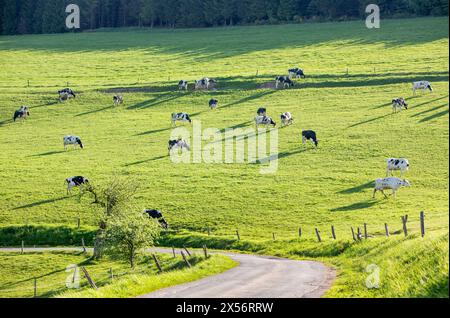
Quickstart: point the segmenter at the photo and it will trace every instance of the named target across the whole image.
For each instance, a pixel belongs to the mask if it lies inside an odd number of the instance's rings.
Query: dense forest
[[[0,0],[0,34],[55,33],[70,31],[65,29],[66,6],[71,3],[79,5],[81,13],[81,30],[109,27],[161,27],[168,28],[225,26],[249,24],[271,24],[291,22],[298,23],[306,21],[318,21],[355,19],[364,17],[367,4],[374,3],[380,6],[382,17],[403,17],[437,15],[448,15],[448,0],[442,0]]]

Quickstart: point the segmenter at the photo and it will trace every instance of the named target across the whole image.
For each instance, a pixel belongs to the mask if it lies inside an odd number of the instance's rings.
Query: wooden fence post
[[[351,227],[352,236],[354,241],[356,241],[356,239],[354,229],[355,228]]]
[[[80,218],[77,218],[77,229],[80,229],[81,222]]]
[[[162,273],[163,271],[159,261],[156,255],[154,254],[152,254],[152,256],[158,269],[159,273]]]
[[[403,231],[406,237],[408,234],[407,226],[406,224],[408,219],[408,215],[403,216],[401,217],[403,226]]]
[[[109,270],[110,279],[113,280],[114,278],[113,270],[111,267]]]
[[[24,242],[22,239],[21,244],[21,254],[24,254]]]
[[[240,241],[240,237],[239,232],[240,231],[236,230],[237,240]]]
[[[362,236],[361,232],[360,227],[357,227],[357,239],[360,240],[361,240]]]
[[[175,248],[172,246],[173,259],[174,258],[176,258]]]
[[[186,252],[189,257],[191,257],[191,254],[188,249],[184,246],[183,247],[183,248]]]
[[[30,80],[28,80],[28,81],[27,84],[28,82],[28,87],[30,87]]]
[[[256,75],[257,77],[259,74],[259,70],[257,68]]]
[[[210,230],[210,229],[208,226],[207,231],[209,237],[211,233]]]
[[[421,236],[424,237],[425,235],[425,218],[424,211],[421,211],[420,214],[420,220]]]
[[[209,258],[207,249],[206,245],[203,245],[203,249],[205,258],[208,258],[208,256]]]
[[[82,236],[81,240],[83,251],[83,253],[86,253],[86,249],[84,239]]]
[[[275,242],[276,238],[275,233],[272,233],[272,237]]]
[[[389,224],[385,223],[385,233],[388,238],[390,236],[389,232],[388,225]]]
[[[332,225],[331,228],[332,235],[333,239],[337,240],[336,239],[336,237],[334,225]]]
[[[299,229],[298,233],[300,238],[301,238],[302,234],[302,229],[300,226]]]
[[[317,227],[316,229],[315,227],[315,231],[319,242],[321,242],[320,232]]]
[[[191,265],[183,252],[182,250],[181,253],[183,259],[189,268],[191,268]]]
[[[368,238],[367,225],[367,223],[364,223],[364,237],[367,241]]]
[[[37,298],[37,278],[34,278],[34,298]]]
[[[85,267],[81,267],[82,270],[85,276],[89,283],[92,288],[97,290],[98,289],[96,285],[90,276]]]

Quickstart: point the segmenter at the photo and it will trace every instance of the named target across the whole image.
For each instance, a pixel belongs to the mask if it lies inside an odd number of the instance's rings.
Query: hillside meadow
[[[76,175],[87,176],[94,185],[105,185],[113,176],[126,176],[140,182],[141,190],[136,200],[138,207],[161,209],[174,232],[164,241],[169,244],[217,240],[216,247],[252,250],[252,244],[263,244],[255,252],[271,251],[273,232],[279,244],[277,251],[285,256],[294,257],[288,250],[319,249],[318,255],[303,255],[299,252],[296,257],[320,257],[342,271],[330,296],[394,296],[396,292],[406,288],[400,296],[442,296],[448,276],[449,173],[448,114],[448,18],[384,20],[380,29],[366,29],[362,21],[333,23],[179,30],[121,29],[58,35],[10,36],[0,38],[0,232],[1,245],[19,245],[22,238],[32,245],[44,241],[53,245],[66,245],[67,241],[26,237],[13,233],[24,226],[40,227],[42,235],[63,227],[75,228],[79,217],[84,231],[94,230],[99,218],[88,197],[66,196],[64,179]],[[167,154],[167,145],[171,132],[170,114],[174,112],[187,112],[205,128],[216,128],[223,133],[225,128],[253,128],[256,109],[263,105],[278,123],[281,112],[293,113],[295,124],[278,130],[279,169],[273,174],[261,174],[259,163],[173,164]],[[361,258],[361,251],[343,253],[334,244],[353,244],[350,227],[361,227],[366,222],[370,235],[380,237],[362,244],[377,259],[401,264],[405,246],[414,245],[415,257],[427,256],[428,261],[445,258],[437,269],[448,273],[439,276],[436,289],[415,291],[411,286],[398,285],[374,295],[366,291],[360,279],[364,274],[364,266],[355,267],[348,262]],[[407,157],[412,167],[406,176],[413,187],[400,189],[395,199],[372,198],[373,180],[385,176],[386,158]],[[401,239],[401,216],[408,213],[410,233],[418,235],[420,211],[425,211],[428,240],[437,245],[435,256],[428,255],[421,238]],[[269,89],[275,77],[296,66],[302,67],[308,77],[296,81],[296,87],[286,90]],[[179,92],[176,85],[181,78],[191,81],[206,76],[218,80],[217,90]],[[314,129],[320,142],[318,150],[301,146],[301,129]],[[62,137],[69,134],[79,135],[86,147],[82,150],[63,151]],[[429,80],[435,91],[412,95],[412,81]],[[77,98],[64,103],[57,102],[57,91],[67,86],[77,91]],[[12,114],[22,105],[29,105],[31,116],[24,122],[12,123]],[[392,115],[391,100],[401,95],[409,102],[409,109]],[[385,222],[389,224],[397,248],[383,238]],[[248,246],[233,247],[236,228]],[[125,104],[113,107],[112,96],[117,93],[124,95]],[[219,109],[209,111],[208,100],[212,97],[219,99]],[[315,227],[321,230],[324,245],[315,241]],[[329,228],[335,226],[338,241],[333,242]],[[402,271],[402,266],[391,266],[393,277]],[[299,226],[307,243],[297,239]],[[349,283],[356,276],[360,291]]]

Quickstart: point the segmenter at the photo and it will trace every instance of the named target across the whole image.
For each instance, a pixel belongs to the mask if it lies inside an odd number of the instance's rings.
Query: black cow
[[[143,212],[147,214],[148,214],[150,218],[155,219],[157,219],[160,224],[164,229],[168,229],[168,224],[164,218],[163,219],[163,215],[161,211],[152,209],[148,209]]]
[[[276,77],[276,88],[278,89],[279,84],[282,83],[284,88],[286,88],[293,87],[294,85],[293,81],[287,76],[280,76]]]
[[[24,119],[25,119],[30,115],[29,110],[30,109],[26,106],[21,106],[21,108],[20,109],[15,111],[13,118],[14,122],[19,118]]]
[[[302,131],[302,142],[306,147],[306,141],[310,141],[315,144],[315,145],[317,149],[318,145],[319,140],[318,140],[315,132],[311,130],[306,130]]]
[[[214,99],[211,99],[209,102],[209,106],[212,110],[213,109],[217,108],[218,104],[218,100]]]

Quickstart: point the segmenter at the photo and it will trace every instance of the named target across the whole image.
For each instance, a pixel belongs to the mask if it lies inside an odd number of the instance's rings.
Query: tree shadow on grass
[[[263,164],[267,163],[271,161],[277,160],[290,157],[313,149],[301,148],[299,148],[299,149],[291,151],[287,151],[272,155],[265,158],[260,159],[253,163],[256,164]]]
[[[66,200],[70,198],[70,196],[64,196],[64,197],[49,199],[35,202],[17,207],[13,208],[13,210],[17,210],[35,207],[38,206],[61,201]]]
[[[350,194],[357,193],[361,192],[366,189],[373,188],[374,184],[374,182],[372,181],[361,185],[346,189],[336,192],[339,194]]]
[[[167,155],[163,155],[165,156],[161,156],[144,160],[138,161],[131,163],[125,164],[124,167],[128,167],[136,165],[144,164],[145,163],[154,161],[170,157]]]
[[[430,112],[432,112],[447,106],[449,105],[446,103],[441,105],[440,105],[432,108],[415,114],[410,117],[417,117],[421,115],[426,114]]]
[[[173,128],[171,127],[166,127],[168,128],[164,128],[153,130],[148,131],[140,133],[139,133],[133,136],[143,136],[157,133],[171,130]]]
[[[276,90],[265,90],[267,91],[257,92],[257,93],[247,97],[245,97],[241,99],[234,102],[232,102],[221,107],[219,108],[226,108],[230,107],[244,103],[258,99],[268,95],[271,95],[277,92]]]
[[[333,212],[343,212],[350,211],[361,210],[369,208],[377,204],[378,202],[379,201],[371,200],[366,200],[368,201],[364,201],[352,204],[346,206],[338,207],[330,210]]]
[[[449,109],[447,109],[443,111],[430,116],[424,118],[419,121],[421,123],[429,121],[446,115],[449,114]]]
[[[13,119],[8,119],[6,120],[0,121],[0,127],[1,127],[7,124],[13,123]]]
[[[361,125],[376,121],[390,116],[393,114],[391,113],[390,113],[380,116],[367,120],[356,123],[347,127],[348,128],[352,128]]]
[[[186,95],[182,94],[179,93],[175,94],[171,92],[167,93],[160,94],[155,98],[142,102],[127,107],[128,110],[141,109],[149,108],[150,107],[159,105],[182,97]]]

